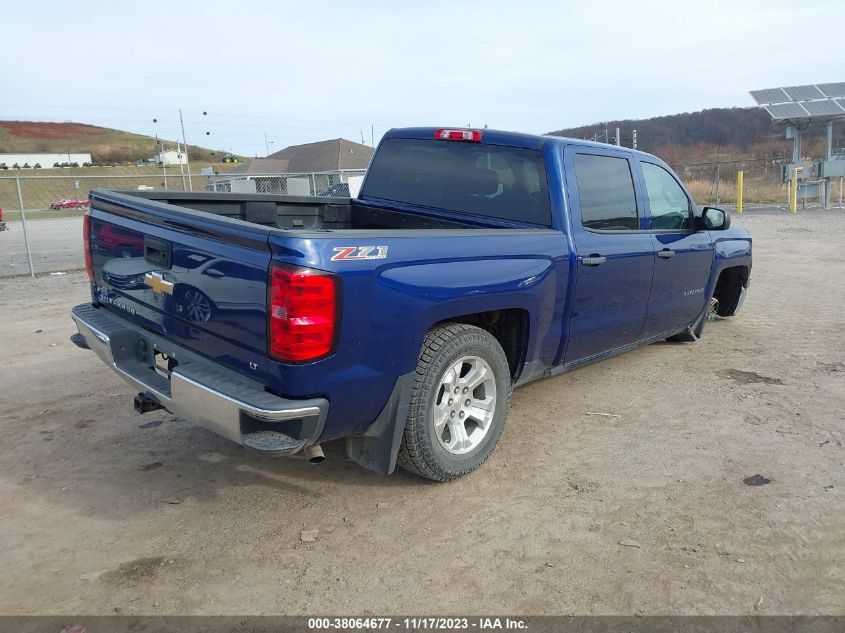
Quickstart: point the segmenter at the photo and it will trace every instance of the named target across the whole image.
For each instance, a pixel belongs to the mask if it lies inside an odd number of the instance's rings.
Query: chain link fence
[[[737,199],[737,172],[743,171],[743,201],[749,203],[766,203],[784,208],[788,206],[789,193],[788,184],[783,178],[783,170],[788,161],[763,158],[681,164],[670,165],[683,181],[698,204],[703,205],[735,204]],[[806,178],[799,179],[797,197],[800,208],[822,207],[824,199],[824,181],[808,173]],[[833,178],[830,183],[830,200],[832,208],[843,208],[843,178]]]
[[[41,176],[21,175],[0,177],[0,277],[78,270],[84,268],[82,237],[82,218],[88,207],[88,193],[95,188],[128,190],[195,191],[331,196],[356,196],[363,180],[364,170],[289,174],[182,174],[169,172],[153,171],[143,174],[57,175]]]
[[[341,170],[328,172],[265,174],[232,174],[215,176],[209,179],[205,190],[220,192],[255,193],[308,196],[325,196],[356,197],[363,180],[365,170]]]
[[[365,170],[352,170],[327,172],[266,174],[232,173],[213,174],[203,173],[182,174],[172,169],[168,172],[150,170],[143,174],[88,174],[36,176],[26,175],[0,176],[0,277],[54,272],[81,269],[84,265],[82,245],[82,217],[87,208],[89,191],[95,188],[132,190],[197,191],[315,196],[357,196]],[[782,179],[782,161],[766,159],[678,164],[672,166],[700,205],[730,205],[736,202],[736,173],[744,171],[744,202],[749,203],[765,203],[786,208],[788,201],[788,185]],[[800,180],[798,191],[799,209],[822,205],[823,187],[818,179]],[[832,208],[843,208],[843,178],[831,180],[830,198]]]

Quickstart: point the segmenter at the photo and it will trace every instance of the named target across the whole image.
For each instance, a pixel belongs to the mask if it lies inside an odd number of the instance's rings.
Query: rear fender
[[[380,415],[362,434],[347,439],[347,454],[355,462],[371,470],[388,473],[394,470],[413,384],[414,371],[425,334],[437,323],[489,311],[517,308],[525,310],[529,316],[529,336],[525,360],[534,358],[537,332],[548,330],[555,311],[555,277],[552,260],[544,258],[507,258],[429,263],[390,268],[382,272],[378,282],[387,302],[379,305],[401,305],[407,325],[406,332],[415,339],[407,348],[409,356],[400,363],[403,371]]]
[[[556,285],[553,262],[546,258],[507,258],[441,262],[398,267],[385,270],[379,277],[379,286],[393,293],[400,293],[409,309],[406,313],[416,322],[407,330],[417,338],[412,348],[418,352],[425,334],[437,323],[481,312],[517,308],[525,310],[529,316],[529,336],[527,360],[532,357],[531,351],[536,343],[536,333],[548,331],[555,311]],[[416,364],[416,356],[411,361]]]

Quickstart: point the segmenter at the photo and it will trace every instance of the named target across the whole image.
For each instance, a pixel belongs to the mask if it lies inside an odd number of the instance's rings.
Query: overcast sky
[[[249,155],[265,154],[265,131],[274,151],[291,144],[339,137],[369,142],[373,125],[376,139],[389,127],[417,125],[472,125],[539,133],[611,119],[645,117],[718,107],[752,105],[748,89],[845,80],[844,0],[763,1],[581,2],[484,1],[474,2],[333,2],[207,1],[199,2],[82,2],[33,1],[4,4],[0,20],[0,119],[79,121],[174,139],[179,131],[177,109],[183,108],[188,142]]]

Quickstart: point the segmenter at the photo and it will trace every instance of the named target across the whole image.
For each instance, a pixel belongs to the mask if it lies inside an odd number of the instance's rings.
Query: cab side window
[[[645,162],[641,162],[650,207],[652,222],[652,228],[656,230],[692,230],[693,226],[690,201],[683,189],[671,174],[660,166]]]
[[[639,229],[639,218],[633,180],[628,159],[609,156],[586,154],[576,154],[574,158],[575,173],[580,197],[582,225],[587,229],[622,231]]]

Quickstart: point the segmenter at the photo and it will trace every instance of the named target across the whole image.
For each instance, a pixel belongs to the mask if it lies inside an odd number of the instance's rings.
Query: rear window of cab
[[[368,171],[360,198],[371,198],[422,206],[458,213],[551,227],[551,212],[544,159],[540,151],[520,148],[454,141],[410,139],[386,139],[380,146]]]

